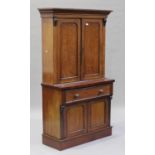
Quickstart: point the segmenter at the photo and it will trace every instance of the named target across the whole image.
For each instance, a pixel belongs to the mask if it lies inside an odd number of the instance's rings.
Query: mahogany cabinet
[[[111,11],[105,10],[88,10],[66,9],[46,9],[39,9],[42,21],[42,55],[43,59],[42,72],[43,70],[42,79],[43,115],[43,143],[49,146],[51,146],[59,150],[63,150],[63,149],[103,137],[111,135],[112,129],[110,122],[111,99],[113,94],[113,84],[114,80],[105,78],[105,29],[107,17]]]

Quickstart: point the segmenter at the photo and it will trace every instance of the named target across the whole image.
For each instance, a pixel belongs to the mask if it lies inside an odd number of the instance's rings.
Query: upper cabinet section
[[[43,67],[42,65],[43,70],[43,74],[42,79],[43,79],[43,83],[50,84],[65,83],[78,81],[83,80],[88,80],[100,78],[104,78],[105,62],[105,27],[106,21],[108,14],[112,11],[102,10],[87,10],[65,9],[39,9],[42,19],[42,39]]]

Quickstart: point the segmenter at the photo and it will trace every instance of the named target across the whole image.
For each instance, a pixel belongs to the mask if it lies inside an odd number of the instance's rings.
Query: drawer
[[[65,99],[67,103],[73,102],[74,101],[86,99],[90,98],[94,98],[99,96],[108,95],[112,95],[112,84],[108,84],[104,85],[95,86],[91,87],[81,88],[69,90],[68,89],[65,93]]]

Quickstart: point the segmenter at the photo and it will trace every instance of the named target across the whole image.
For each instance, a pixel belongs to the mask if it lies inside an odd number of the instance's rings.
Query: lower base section
[[[71,147],[81,144],[91,141],[104,137],[109,136],[112,134],[112,127],[108,127],[110,128],[107,128],[103,130],[97,132],[89,133],[83,135],[77,136],[79,137],[74,137],[61,140],[55,139],[49,136],[45,135],[43,135],[43,144],[50,146],[59,150],[63,150],[68,148]]]

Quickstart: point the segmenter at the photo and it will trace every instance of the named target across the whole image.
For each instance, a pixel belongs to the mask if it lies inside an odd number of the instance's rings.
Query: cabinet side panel
[[[105,77],[105,55],[106,57],[105,53],[106,41],[106,27],[104,26],[102,26],[102,33],[101,34],[103,38],[102,37],[101,48],[101,61],[100,66],[103,77]]]
[[[61,93],[60,91],[51,89],[52,88],[43,87],[42,92],[43,90],[43,130],[44,134],[52,136],[58,138],[60,138],[60,111],[61,97]]]
[[[43,67],[42,65],[43,70],[43,74],[42,79],[43,79],[43,83],[47,83],[52,84],[54,83],[54,69],[53,62],[54,64],[53,58],[54,60],[53,49],[53,22],[51,18],[42,18],[42,59]]]

